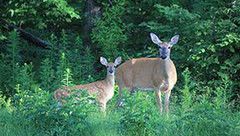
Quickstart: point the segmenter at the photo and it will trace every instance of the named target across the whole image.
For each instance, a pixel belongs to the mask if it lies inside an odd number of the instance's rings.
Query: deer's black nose
[[[161,55],[160,58],[165,59],[167,58],[167,55]]]
[[[109,70],[109,73],[113,73],[113,70]]]
[[[160,57],[163,59],[164,59],[168,58],[165,56]]]

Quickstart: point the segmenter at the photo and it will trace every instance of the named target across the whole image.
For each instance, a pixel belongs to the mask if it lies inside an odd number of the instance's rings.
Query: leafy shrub
[[[1,90],[0,92],[0,109],[5,109],[9,112],[11,112],[13,109],[12,103],[10,102],[12,102],[10,98],[6,98],[6,96],[3,96]]]
[[[96,26],[97,26],[93,31],[92,35],[93,39],[94,42],[98,43],[102,50],[102,54],[113,58],[117,56],[120,48],[117,48],[127,40],[127,38],[124,32],[125,31],[124,29],[125,25],[121,19],[120,17],[123,15],[124,11],[125,0],[117,0],[115,5],[113,7],[109,8],[107,4],[103,5],[107,8],[104,9],[106,10],[103,15],[102,19],[98,20],[97,19]]]
[[[15,88],[17,89],[17,93],[15,96],[16,105],[16,109],[15,114],[18,116],[22,116],[29,122],[33,123],[38,129],[43,130],[48,134],[53,135],[73,135],[77,134],[86,135],[91,135],[91,129],[87,120],[88,115],[92,112],[96,112],[96,107],[92,104],[90,104],[91,98],[87,95],[82,94],[79,100],[73,99],[78,96],[74,96],[67,98],[67,103],[60,107],[56,100],[54,100],[52,95],[48,92],[43,90],[38,87],[35,87],[34,90],[20,90],[21,87],[19,85]]]
[[[43,131],[39,130],[36,129],[31,123],[27,122],[26,122],[24,118],[20,116],[14,116],[14,114],[8,110],[4,108],[0,108],[0,117],[1,115],[0,122],[0,132],[2,135],[17,136],[31,136],[33,135],[38,136],[42,136],[44,135]]]
[[[239,65],[240,31],[239,27],[240,21],[240,4],[239,0],[228,1],[224,0],[213,1],[209,0],[201,1],[188,1],[178,0],[170,1],[148,0],[135,1],[129,0],[102,1],[98,0],[92,4],[93,10],[89,11],[87,1],[45,0],[41,1],[25,0],[27,1],[12,0],[0,2],[1,8],[0,45],[0,88],[2,92],[0,98],[0,104],[3,109],[0,120],[0,135],[4,127],[11,126],[10,133],[16,127],[20,129],[19,124],[23,123],[23,129],[30,125],[37,132],[45,132],[49,135],[72,135],[79,132],[83,135],[181,135],[239,135],[240,131],[239,115],[240,63]],[[149,32],[156,32],[164,42],[175,34],[180,34],[180,43],[173,48],[172,58],[177,68],[179,81],[172,92],[169,118],[157,113],[153,94],[140,92],[132,96],[126,95],[126,106],[122,109],[115,109],[116,97],[109,102],[107,118],[99,118],[86,107],[80,104],[73,99],[69,99],[67,104],[59,108],[50,93],[63,84],[68,85],[95,81],[105,76],[101,66],[97,64],[100,55],[113,58],[120,54],[123,58],[140,57],[156,57],[158,53],[156,46],[150,41]],[[7,24],[13,24],[50,43],[50,50],[38,48],[27,42],[15,30],[9,33]],[[83,27],[87,26],[89,22],[95,24],[91,35],[93,41],[96,45],[86,47],[81,37],[86,37]],[[94,22],[88,21],[88,16],[96,13],[101,14]],[[43,135],[35,133],[17,133],[14,135]],[[17,91],[15,99],[11,98]],[[13,101],[16,107],[10,106]],[[14,119],[4,120],[5,117]],[[87,19],[80,20],[83,16]],[[8,113],[11,109],[15,112]],[[85,99],[81,99],[85,104]],[[22,119],[17,121],[17,117]],[[120,131],[115,130],[119,127]]]
[[[192,79],[190,70],[186,69],[182,74],[184,80],[184,84],[182,89],[178,90],[174,89],[173,92],[173,96],[171,96],[171,101],[170,112],[168,115],[164,114],[159,114],[158,109],[156,105],[154,105],[155,101],[155,96],[152,95],[152,93],[138,92],[132,95],[125,94],[125,104],[123,108],[120,112],[120,133],[123,135],[147,135],[151,136],[156,135],[170,135],[168,136],[177,135],[236,135],[240,132],[239,125],[239,114],[230,111],[230,105],[226,105],[229,97],[226,91],[230,84],[231,86],[231,81],[224,79],[222,80],[221,85],[213,88],[208,87],[207,89],[203,86]],[[207,90],[200,93],[198,91],[199,88]],[[181,94],[174,92],[175,91],[180,91]]]
[[[43,60],[41,64],[40,69],[39,76],[40,74],[39,80],[40,78],[40,84],[41,88],[43,88],[45,90],[52,90],[56,88],[54,85],[56,85],[54,78],[55,78],[55,72],[53,68],[53,62],[48,58],[47,58]]]
[[[54,25],[55,27],[59,27],[60,22],[70,22],[74,19],[80,19],[80,15],[79,14],[73,7],[69,5],[67,1],[63,0],[57,0],[59,1],[54,0],[34,1],[33,0],[21,1],[14,0],[12,1],[2,3],[4,6],[7,5],[7,8],[1,9],[1,13],[5,13],[0,17],[5,19],[7,18],[11,18],[12,23],[20,23],[20,17],[23,24],[30,24],[35,27],[39,29],[44,29],[47,27],[51,27],[51,25]],[[28,14],[28,16],[25,15]],[[36,19],[31,19],[34,18]]]
[[[120,120],[121,128],[120,130],[122,131],[123,135],[147,135],[151,134],[151,130],[152,124],[151,119],[156,117],[157,115],[158,117],[158,110],[154,108],[155,106],[152,101],[153,97],[153,96],[140,92],[135,93],[137,94],[132,95],[126,94],[125,99],[125,104],[122,110],[123,110],[121,114]]]
[[[21,59],[19,55],[20,49],[19,50],[19,45],[21,44],[18,33],[15,31],[11,31],[13,32],[8,33],[8,43],[9,43],[6,49],[6,54],[2,53],[1,52],[0,61],[1,59],[0,66],[1,64],[0,78],[1,90],[3,90],[3,95],[10,96],[14,95],[14,87],[17,81],[17,75],[19,71],[19,63]]]

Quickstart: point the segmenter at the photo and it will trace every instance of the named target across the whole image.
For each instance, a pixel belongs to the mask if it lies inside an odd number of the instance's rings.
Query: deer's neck
[[[162,64],[161,68],[163,73],[163,77],[164,79],[168,79],[169,78],[169,74],[171,70],[171,65],[172,67],[171,63],[171,59],[169,58],[165,59],[163,59],[162,62],[161,66]]]
[[[115,76],[113,75],[107,75],[105,81],[109,84],[113,86],[114,86],[115,82]]]

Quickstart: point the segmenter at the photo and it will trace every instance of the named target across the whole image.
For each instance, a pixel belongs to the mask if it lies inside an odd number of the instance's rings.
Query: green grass
[[[146,126],[138,128],[131,126],[127,126],[134,128],[132,129],[129,128],[132,132],[125,131],[121,126],[121,121],[120,123],[121,115],[121,110],[111,111],[107,112],[107,116],[104,116],[100,113],[94,113],[89,116],[87,120],[89,121],[90,126],[85,131],[92,131],[86,135],[103,136],[113,136],[134,135],[139,134],[136,130],[142,129],[146,129],[146,132],[142,131],[141,135],[146,135],[153,136],[157,135],[172,136],[176,136],[183,135],[181,136],[189,135],[196,136],[194,135],[203,136],[216,136],[221,135],[238,136],[240,133],[240,122],[239,124],[240,117],[239,113],[224,112],[220,111],[208,110],[198,109],[200,110],[191,111],[184,113],[171,113],[168,117],[164,115],[160,115],[160,113],[158,117],[153,117],[149,121]],[[22,118],[18,118],[10,113],[5,109],[0,109],[0,134],[6,136],[21,136],[44,135],[54,135],[50,133],[35,127],[26,120]],[[131,124],[136,126],[138,124]],[[58,135],[64,135],[63,133]]]
[[[106,116],[102,115],[101,113],[99,114],[93,114],[89,117],[89,121],[94,131],[94,135],[97,136],[119,136],[120,134],[118,133],[119,123],[119,114],[111,112],[108,112]]]
[[[5,109],[3,108],[1,109],[0,110],[0,135],[5,136],[25,136],[40,135],[38,130],[30,125],[31,124],[27,124],[27,123],[24,119],[20,118],[18,118],[14,116]]]
[[[49,93],[41,90],[37,90],[29,94],[25,93],[17,96],[22,97],[22,104],[14,108],[13,113],[6,110],[14,107],[4,106],[8,108],[0,108],[0,135],[9,136],[41,136],[45,135],[62,136],[68,135],[105,136],[160,136],[158,135],[167,136],[240,136],[240,113],[237,109],[233,112],[231,107],[224,101],[219,99],[224,98],[220,95],[213,96],[207,95],[200,96],[190,92],[185,88],[185,93],[183,96],[191,95],[190,99],[184,97],[180,97],[173,94],[170,106],[170,113],[168,115],[158,113],[154,95],[152,92],[138,92],[132,95],[127,93],[123,95],[125,99],[124,107],[116,109],[117,95],[109,102],[106,114],[105,116],[97,110],[95,112],[94,107],[85,100],[78,103],[69,103],[60,109],[55,109],[58,107],[55,107],[56,102]]]

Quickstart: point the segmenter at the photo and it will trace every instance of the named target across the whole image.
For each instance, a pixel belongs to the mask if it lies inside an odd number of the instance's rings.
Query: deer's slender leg
[[[157,102],[159,109],[160,113],[162,113],[162,105],[161,92],[160,90],[155,90],[155,93]]]
[[[169,106],[170,100],[169,99],[171,94],[171,90],[170,90],[166,92],[165,97],[165,110],[167,114],[169,111]]]
[[[123,100],[122,95],[122,86],[119,86],[119,96],[117,104],[118,107],[121,107],[123,104],[123,102],[122,98]]]

